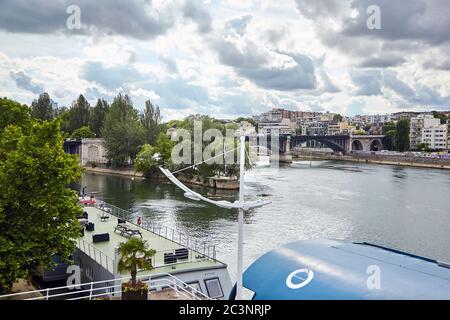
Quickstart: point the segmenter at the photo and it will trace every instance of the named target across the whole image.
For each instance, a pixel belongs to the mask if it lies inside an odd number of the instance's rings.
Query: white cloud
[[[326,110],[344,113],[363,111],[369,113],[396,111],[405,108],[423,108],[425,103],[431,107],[450,109],[446,99],[450,96],[450,46],[443,41],[449,37],[445,32],[446,23],[439,12],[447,12],[443,0],[413,0],[406,14],[386,0],[374,0],[395,9],[387,14],[388,24],[397,17],[406,19],[420,8],[426,8],[418,26],[399,26],[397,31],[387,28],[384,33],[370,36],[358,29],[359,17],[351,14],[361,7],[353,0],[340,1],[318,0],[313,2],[300,0],[284,1],[228,0],[219,2],[194,0],[173,1],[153,0],[151,9],[145,1],[133,0],[130,10],[122,15],[101,3],[81,2],[93,10],[86,17],[95,30],[75,35],[61,29],[58,16],[53,16],[54,2],[47,1],[48,11],[28,10],[23,0],[19,0],[1,9],[4,17],[0,25],[0,94],[29,104],[40,89],[48,91],[52,97],[62,105],[68,105],[81,93],[93,100],[97,95],[110,99],[121,90],[131,93],[137,107],[141,108],[146,99],[154,100],[161,106],[165,119],[181,117],[200,112],[222,117],[256,114],[273,107],[284,107],[307,110]],[[33,29],[33,18],[49,14],[48,24]],[[14,21],[6,17],[13,7],[21,18]],[[94,12],[108,13],[97,21],[91,17]],[[114,0],[114,8],[122,8],[122,4]],[[354,25],[343,24],[349,17]],[[127,17],[127,26],[120,19]],[[148,25],[156,27],[148,31]]]

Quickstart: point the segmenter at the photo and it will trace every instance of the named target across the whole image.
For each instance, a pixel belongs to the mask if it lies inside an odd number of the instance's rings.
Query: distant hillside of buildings
[[[401,120],[408,120],[410,124],[410,146],[411,150],[417,150],[423,148],[434,150],[450,150],[450,111],[444,112],[400,112],[389,114],[365,115],[357,115],[352,117],[342,116],[339,114],[327,112],[316,112],[294,111],[278,108],[254,117],[259,133],[270,135],[274,130],[281,134],[304,135],[340,135],[344,134],[359,135],[369,134],[372,135],[379,135],[383,134],[383,127],[389,123],[396,123]]]

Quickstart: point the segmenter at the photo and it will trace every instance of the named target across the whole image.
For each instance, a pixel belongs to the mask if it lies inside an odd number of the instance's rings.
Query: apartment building
[[[347,122],[343,122],[337,123],[333,122],[328,125],[328,135],[336,135],[351,134],[356,131],[357,131],[356,126],[353,125]]]
[[[426,143],[432,150],[446,150],[448,147],[448,124],[440,125],[429,127],[423,128],[422,133],[422,143]]]
[[[440,134],[439,130],[440,123],[440,119],[435,118],[431,115],[425,114],[421,114],[417,116],[410,119],[410,147],[412,150],[416,150],[419,144],[424,143],[429,143],[423,140],[425,137],[427,141],[434,141],[433,134]],[[427,129],[426,134],[424,129]],[[435,137],[439,139],[441,137]],[[431,149],[433,147],[430,145]]]
[[[296,123],[291,122],[290,119],[285,118],[280,121],[266,121],[258,123],[258,131],[260,134],[267,135],[271,135],[272,133],[285,134],[291,134],[291,135],[295,134],[297,127]]]
[[[391,121],[391,116],[388,114],[379,114],[375,115],[370,115],[366,116],[366,123],[372,125],[377,125],[386,123]]]
[[[450,120],[447,120],[447,151],[448,149],[450,153]]]

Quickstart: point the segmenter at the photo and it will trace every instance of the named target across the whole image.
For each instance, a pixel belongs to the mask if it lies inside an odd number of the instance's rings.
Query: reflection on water
[[[271,204],[248,213],[245,218],[245,265],[249,264],[262,254],[285,243],[301,239],[329,238],[371,242],[450,262],[450,196],[450,172],[446,171],[323,161],[312,162],[306,161],[279,168],[262,168],[251,171],[246,176],[246,197],[264,196]],[[178,229],[198,239],[216,244],[219,259],[229,264],[232,278],[235,274],[237,229],[237,213],[233,210],[228,210],[184,198],[183,192],[168,182],[142,180],[113,176],[84,174],[82,182],[91,191],[97,191],[102,199],[115,205],[144,215],[164,225]],[[215,199],[237,200],[236,192],[201,189],[195,190]]]

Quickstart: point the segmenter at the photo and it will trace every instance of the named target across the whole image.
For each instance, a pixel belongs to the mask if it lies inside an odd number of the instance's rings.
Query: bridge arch
[[[370,151],[381,151],[383,148],[383,146],[380,140],[376,139],[377,140],[373,140],[370,145]]]
[[[292,147],[293,148],[297,146],[302,143],[309,141],[315,141],[320,143],[336,152],[340,152],[344,153],[346,152],[345,145],[345,141],[341,142],[341,144],[337,143],[339,142],[332,139],[335,139],[335,137],[329,136],[296,136],[291,139]]]
[[[363,151],[364,149],[363,144],[358,140],[354,140],[352,143],[351,147],[351,151]]]

